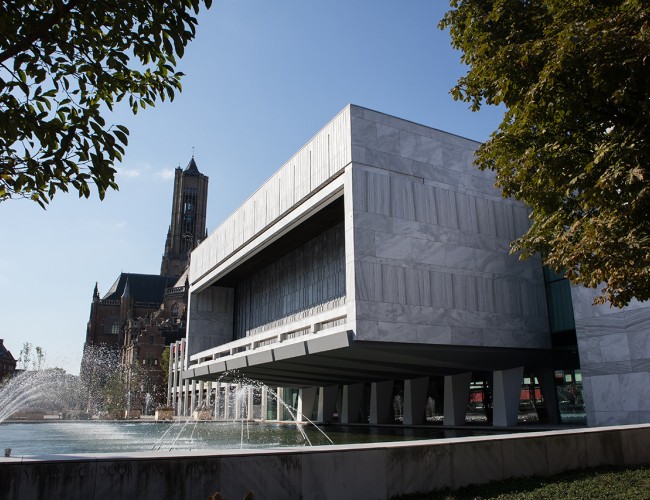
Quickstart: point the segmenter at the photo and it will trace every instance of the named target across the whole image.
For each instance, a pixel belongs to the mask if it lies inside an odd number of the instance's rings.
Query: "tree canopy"
[[[188,42],[194,38],[200,4],[209,8],[212,0],[145,0],[130,2],[119,0],[10,0],[0,3],[0,202],[13,198],[29,198],[45,207],[59,190],[66,192],[72,187],[80,196],[89,197],[93,183],[101,200],[107,189],[116,189],[114,163],[121,160],[128,138],[128,131],[124,126],[108,123],[103,116],[124,98],[134,113],[160,99],[173,99],[176,91],[181,91],[181,73],[176,71],[176,60],[181,57]]]
[[[484,105],[506,105],[502,123],[477,152],[476,165],[496,171],[497,183],[505,196],[513,196],[532,207],[530,230],[511,245],[525,257],[540,251],[546,264],[565,273],[572,283],[601,289],[597,301],[623,307],[633,299],[650,299],[650,193],[648,164],[650,160],[650,6],[646,0],[454,0],[439,26],[450,31],[453,47],[462,51],[462,60],[470,68],[451,91],[455,99],[468,102],[474,111]]]

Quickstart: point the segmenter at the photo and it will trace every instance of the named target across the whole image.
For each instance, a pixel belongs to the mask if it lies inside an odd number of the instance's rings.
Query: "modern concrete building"
[[[403,423],[422,423],[428,398],[444,405],[445,424],[464,424],[471,382],[489,386],[494,426],[515,425],[523,378],[540,383],[549,422],[558,421],[557,386],[580,382],[574,332],[586,337],[588,310],[577,291],[578,323],[574,324],[567,282],[547,277],[538,258],[521,261],[509,254],[510,242],[529,228],[528,207],[504,197],[494,186],[494,174],[471,165],[477,142],[350,104],[344,109],[262,186],[192,253],[187,340],[171,369],[174,380],[184,381],[185,407],[192,406],[212,392],[218,400],[233,389],[220,383],[226,373],[235,372],[277,388],[308,417],[314,412],[320,421],[330,421],[336,413],[341,422],[390,422],[398,415],[393,404],[396,392],[403,401]],[[281,416],[281,411],[268,407],[265,393],[255,393],[263,417]],[[649,421],[650,415],[641,411],[642,395],[637,395],[635,421]],[[604,421],[598,410],[591,407],[590,424]],[[625,420],[624,405],[610,421]],[[596,394],[593,376],[586,394]],[[646,359],[650,344],[645,340]]]

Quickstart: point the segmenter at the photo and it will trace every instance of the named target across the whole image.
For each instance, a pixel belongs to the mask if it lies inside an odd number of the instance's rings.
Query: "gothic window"
[[[177,318],[179,315],[179,307],[178,303],[174,303],[172,307],[172,316],[173,318]]]
[[[116,335],[119,334],[119,324],[116,320],[116,322],[114,322],[111,329],[111,333]]]

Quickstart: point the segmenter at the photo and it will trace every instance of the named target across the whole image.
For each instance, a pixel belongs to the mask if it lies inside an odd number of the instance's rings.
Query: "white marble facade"
[[[409,388],[427,384],[415,382],[433,374],[448,376],[449,387],[466,384],[471,371],[493,371],[495,382],[503,379],[504,405],[515,410],[519,395],[511,379],[523,369],[551,371],[551,341],[541,261],[535,257],[522,262],[509,252],[510,242],[529,228],[528,207],[504,197],[494,185],[494,173],[473,166],[474,141],[350,104],[286,163],[192,253],[190,273],[190,299],[185,376],[214,381],[224,372],[235,368],[254,378],[292,387],[320,387],[321,400],[339,383],[347,396],[362,382],[372,382],[373,397],[381,399],[379,389],[394,379],[404,380]],[[281,318],[264,310],[256,317],[274,317],[273,324],[242,327],[232,278],[293,231],[336,203],[343,206],[341,217],[344,251],[344,293],[336,293],[336,303],[310,304],[310,308]],[[619,314],[604,315],[586,307],[576,291],[576,322],[585,383],[585,394],[590,424],[650,421],[650,339],[647,308],[631,308]],[[274,286],[291,298],[301,291],[287,288],[301,280],[295,279]],[[262,297],[274,292],[270,287],[255,292]],[[511,422],[511,409],[502,418]],[[266,307],[278,300],[265,300]]]
[[[595,291],[587,289],[573,287],[572,298],[583,381],[584,395],[588,424],[592,426],[645,423],[650,422],[650,303],[634,301],[626,308],[619,309],[603,305],[593,305]]]

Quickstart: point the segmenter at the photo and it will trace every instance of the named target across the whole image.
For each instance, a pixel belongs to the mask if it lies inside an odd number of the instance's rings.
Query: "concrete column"
[[[364,383],[358,383],[343,386],[342,400],[341,423],[355,423],[359,422],[359,415],[363,401],[363,395]]]
[[[296,416],[299,423],[307,420],[305,419],[311,419],[317,389],[314,387],[310,387],[306,388],[299,389],[298,402],[297,414]]]
[[[544,401],[549,424],[559,424],[560,422],[559,407],[557,397],[557,392],[555,382],[554,370],[552,368],[552,364],[547,365],[549,366],[537,370],[536,375],[537,376]]]
[[[404,405],[403,424],[410,425],[420,425],[424,423],[425,419],[425,409],[427,392],[429,384],[429,377],[423,377],[421,378],[404,380]]]
[[[241,398],[245,397],[241,392],[241,384],[235,384],[235,390],[233,399],[234,409],[234,419],[239,421],[242,417],[242,403]]]
[[[283,403],[284,393],[284,387],[277,387],[276,392],[276,420],[282,421],[284,416],[284,407]]]
[[[386,380],[388,381],[374,382],[371,385],[370,416],[370,424],[378,424],[389,423],[392,393],[394,382],[393,380]]]
[[[183,400],[183,416],[188,416],[189,414],[188,408],[190,405],[190,383],[189,379],[186,379],[183,384],[183,393],[184,391]]]
[[[167,397],[166,404],[168,407],[172,405],[172,401],[173,397],[172,393],[173,387],[173,370],[174,364],[173,362],[174,358],[175,344],[171,344],[169,347],[170,351],[169,359],[168,376],[167,393]]]
[[[224,420],[229,420],[233,418],[234,413],[233,409],[233,405],[231,391],[231,384],[227,383],[224,386]]]
[[[220,390],[221,386],[220,382],[215,382],[214,385],[215,390],[214,405],[214,419],[217,420],[219,419],[219,415],[220,395]]]
[[[444,376],[444,425],[452,425],[457,426],[465,424],[465,420],[469,396],[469,391],[471,379],[471,372],[461,374]]]
[[[196,380],[192,380],[191,383],[191,397],[190,416],[197,407],[197,385]]]
[[[493,426],[503,427],[508,426],[516,426],[519,407],[520,396],[523,377],[523,367],[518,367],[513,369],[496,371],[493,372]]]
[[[320,387],[318,399],[318,408],[317,421],[321,423],[330,422],[336,407],[336,401],[338,393],[338,386],[327,386],[325,387]]]
[[[254,401],[253,394],[253,386],[249,385],[248,384],[246,393],[247,400],[246,409],[246,413],[245,417],[250,420],[253,418],[253,405]]]
[[[261,418],[262,422],[267,420],[268,398],[268,389],[266,385],[263,385],[261,389],[262,390],[261,397]]]
[[[204,400],[204,383],[203,381],[199,381],[198,386],[198,400],[197,404],[199,408],[202,408]]]

